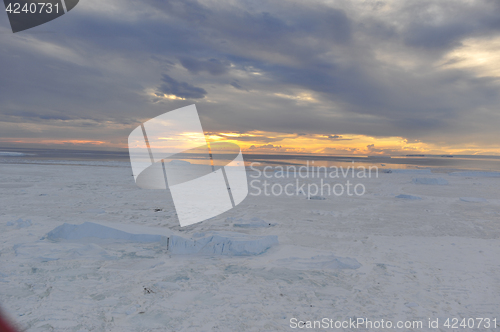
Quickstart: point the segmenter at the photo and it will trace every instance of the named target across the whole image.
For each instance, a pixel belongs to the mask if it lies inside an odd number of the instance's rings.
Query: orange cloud
[[[257,131],[252,131],[245,133],[232,132],[216,133],[207,133],[207,139],[211,141],[226,141],[236,143],[247,153],[297,153],[339,155],[387,155],[426,154],[462,154],[466,151],[470,154],[482,153],[487,154],[500,154],[500,149],[481,149],[475,146],[465,147],[439,146],[418,141],[410,141],[403,137],[374,137],[363,135],[354,135],[333,133],[315,134],[298,133],[294,134]]]
[[[44,144],[49,145],[97,145],[102,146],[100,145],[105,145],[110,142],[94,140],[69,140],[47,139],[23,138],[21,139],[0,139],[0,142],[7,143],[29,144],[44,145]]]

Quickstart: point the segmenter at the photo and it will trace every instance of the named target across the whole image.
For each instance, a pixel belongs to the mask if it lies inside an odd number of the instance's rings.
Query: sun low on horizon
[[[334,156],[383,156],[428,155],[489,155],[493,156],[500,155],[500,149],[485,149],[472,144],[464,147],[446,147],[427,144],[417,140],[410,142],[402,137],[384,137],[380,138],[361,135],[321,135],[300,133],[296,134],[288,134],[254,131],[246,133],[225,132],[217,133],[205,133],[206,142],[229,142],[237,144],[245,154],[282,155],[295,155],[300,154]],[[44,148],[51,147],[57,149],[62,148],[80,150],[125,150],[129,147],[127,143],[96,140],[18,139],[16,140],[0,140],[0,146],[26,148]],[[186,143],[190,144],[188,136]]]

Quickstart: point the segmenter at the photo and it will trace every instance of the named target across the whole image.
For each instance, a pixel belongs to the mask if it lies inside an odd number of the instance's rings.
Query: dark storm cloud
[[[93,0],[78,6],[67,18],[51,22],[51,29],[65,33],[51,34],[25,34],[17,37],[7,36],[1,40],[0,59],[5,65],[0,76],[0,117],[6,122],[22,118],[29,122],[83,119],[131,126],[145,119],[182,106],[188,102],[154,98],[155,93],[196,100],[206,130],[248,131],[255,130],[322,135],[326,132],[380,136],[397,136],[451,142],[488,133],[490,142],[498,131],[493,131],[491,123],[498,123],[498,83],[495,79],[477,76],[474,72],[458,69],[444,69],[441,61],[444,54],[463,44],[466,38],[498,37],[500,28],[499,3],[495,1],[413,0],[398,2],[365,1],[361,3],[338,1],[328,5],[311,1],[253,1],[211,2],[171,0],[147,0],[139,4],[131,1],[111,2],[109,12],[92,11]],[[298,100],[280,98],[279,95],[292,95],[303,91],[314,94],[316,103],[300,104]]]
[[[216,59],[203,60],[199,60],[189,57],[182,57],[179,59],[183,67],[187,69],[191,73],[197,74],[201,72],[205,72],[209,73],[213,75],[219,75],[223,74],[227,72],[227,67],[220,61]]]
[[[29,118],[35,120],[60,120],[65,121],[74,119],[74,117],[63,114],[51,113],[34,112],[24,111],[18,111],[16,112],[4,112],[4,115],[13,117],[17,117],[21,119],[24,119]]]
[[[448,48],[452,46],[457,46],[465,35],[469,34],[473,31],[472,27],[463,25],[458,22],[455,22],[450,24],[438,26],[424,25],[417,23],[415,23],[409,26],[405,34],[405,43],[410,46],[432,48]]]
[[[204,98],[207,93],[203,88],[196,87],[188,83],[184,82],[180,82],[174,79],[168,75],[164,74],[161,80],[163,82],[157,89],[157,95],[159,96],[164,94],[169,95],[173,95],[184,98],[189,99],[197,99]]]
[[[239,90],[245,91],[249,91],[241,86],[239,81],[235,79],[234,81],[230,83],[230,85]]]
[[[209,6],[196,1],[161,1],[151,0],[146,2],[172,19],[164,24],[180,23],[188,25],[185,30],[193,30],[193,34],[184,38],[179,38],[189,43],[197,38],[201,47],[192,52],[198,56],[208,55],[227,44],[235,44],[247,45],[242,48],[243,53],[252,48],[272,50],[273,53],[287,52],[292,55],[312,54],[318,50],[309,49],[300,44],[301,40],[311,38],[323,43],[333,43],[346,44],[352,39],[352,22],[347,15],[344,10],[315,3],[285,2],[277,6],[273,3],[263,2],[248,5],[244,2],[234,4],[224,3],[213,3]]]
[[[418,2],[413,2],[402,10],[402,15],[408,19],[407,23],[402,32],[404,42],[409,46],[433,49],[448,49],[451,47],[459,45],[464,38],[487,34],[495,33],[500,30],[500,17],[498,14],[500,7],[499,3],[494,1],[465,2],[445,1],[422,1]]]

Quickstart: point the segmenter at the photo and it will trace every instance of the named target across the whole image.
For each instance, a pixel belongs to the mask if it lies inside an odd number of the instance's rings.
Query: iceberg
[[[167,251],[172,254],[187,255],[199,254],[204,255],[217,255],[240,256],[257,255],[261,254],[274,245],[278,245],[278,239],[276,235],[256,236],[233,232],[214,232],[210,234],[196,234],[191,238],[185,238],[177,235],[135,234],[90,222],[86,222],[80,225],[68,224],[66,223],[49,232],[43,239],[54,241],[59,241],[63,240],[76,241],[85,239],[88,243],[95,239],[105,239],[120,240],[139,243],[158,243],[167,247]]]
[[[64,240],[79,240],[89,238],[105,239],[124,240],[132,242],[146,243],[157,242],[161,242],[165,237],[160,235],[140,234],[133,234],[122,231],[90,222],[86,222],[79,225],[65,223],[51,231],[47,234],[46,238],[53,241]]]
[[[180,254],[184,255],[195,254],[224,255],[239,256],[257,255],[261,254],[274,245],[278,244],[278,239],[276,235],[260,236],[253,236],[231,232],[216,232],[203,238],[189,239],[174,235],[169,238],[168,251],[174,254]]]

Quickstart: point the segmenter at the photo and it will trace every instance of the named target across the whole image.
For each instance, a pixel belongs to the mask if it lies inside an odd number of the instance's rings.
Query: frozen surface
[[[0,157],[14,157],[25,156],[28,154],[17,152],[10,152],[0,151]]]
[[[487,202],[487,200],[483,198],[477,197],[460,197],[460,200],[464,202],[471,202],[475,203],[482,202]]]
[[[326,200],[307,200],[307,195],[249,196],[235,208],[215,218],[184,228],[180,227],[168,191],[137,189],[129,167],[105,165],[33,164],[1,164],[0,183],[0,306],[19,326],[20,331],[34,332],[99,331],[113,332],[218,331],[290,331],[290,318],[307,319],[366,317],[373,320],[422,320],[455,317],[497,317],[500,304],[500,277],[498,261],[500,254],[500,176],[451,176],[445,174],[383,173],[377,178],[351,180],[365,185],[367,194],[361,196],[325,196]],[[60,227],[56,236],[69,236],[72,226],[86,224],[89,237],[71,240],[59,237],[40,239]],[[416,177],[445,178],[449,185],[416,185],[411,180]],[[263,252],[242,256],[224,254],[226,250],[241,252]],[[270,178],[269,183],[288,184],[290,179]],[[421,197],[417,200],[394,198],[400,194]],[[194,249],[220,254],[191,254]],[[482,202],[463,202],[468,198],[483,198]],[[190,254],[173,254],[170,245],[177,250]],[[176,236],[175,241],[165,244],[164,239]],[[104,226],[98,232],[90,223]],[[117,239],[98,238],[107,234]],[[319,179],[302,179],[313,183]]]
[[[326,197],[320,196],[311,196],[307,198],[310,200],[326,200]]]
[[[168,249],[172,254],[180,254],[185,255],[194,254],[227,255],[241,256],[252,255],[257,255],[261,254],[274,245],[278,245],[278,240],[277,236],[267,236],[261,237],[229,232],[217,232],[214,234],[195,239],[187,239],[177,236],[171,236]]]
[[[31,220],[28,219],[24,220],[20,218],[15,221],[11,221],[7,222],[7,226],[16,226],[14,227],[18,229],[21,228],[26,228],[31,226],[32,224]]]
[[[315,270],[334,269],[357,269],[361,267],[361,264],[355,259],[347,257],[337,257],[333,255],[328,256],[324,255],[315,256],[306,258],[291,257],[284,259],[279,260],[276,262],[278,265],[282,265],[286,266],[290,268],[294,268]]]
[[[432,171],[429,169],[384,169],[385,173],[405,174],[432,174]]]
[[[415,178],[411,181],[416,184],[431,185],[447,185],[448,183],[448,181],[442,178]]]
[[[272,223],[257,217],[253,217],[252,219],[246,220],[241,218],[237,219],[232,218],[228,218],[227,221],[231,221],[234,222],[233,226],[239,228],[263,228],[272,227],[276,225]]]
[[[402,199],[413,200],[421,200],[422,198],[418,196],[411,195],[405,194],[399,194],[401,195],[397,195],[396,198]]]
[[[49,240],[57,241],[58,240],[79,240],[89,238],[106,239],[123,240],[131,242],[145,243],[158,242],[162,241],[162,235],[142,234],[133,234],[122,231],[90,222],[86,222],[79,225],[75,225],[66,223],[49,232],[46,237]]]
[[[495,172],[477,171],[462,171],[458,172],[453,172],[448,175],[454,176],[473,177],[500,177],[500,172]]]

